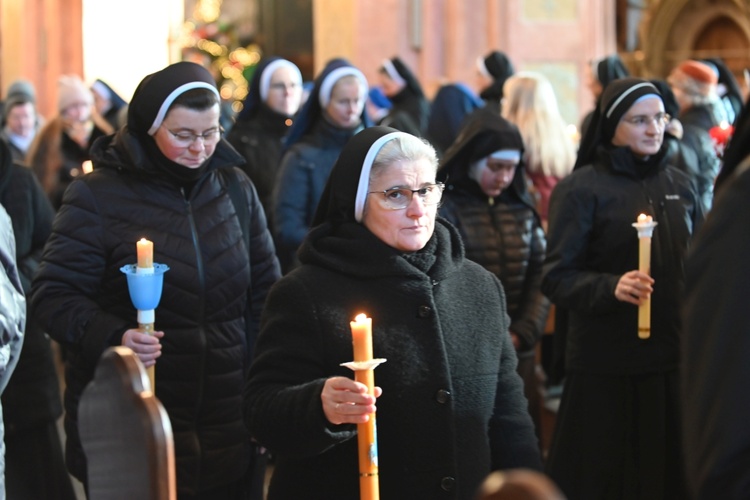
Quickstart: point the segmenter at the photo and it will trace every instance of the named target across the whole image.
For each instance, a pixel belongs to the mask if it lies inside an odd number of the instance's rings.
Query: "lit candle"
[[[154,273],[153,256],[153,242],[144,238],[137,242],[137,260],[136,273],[140,275],[151,275]],[[154,310],[143,311],[139,310],[138,315],[139,330],[144,333],[152,335],[154,331]],[[146,369],[151,385],[152,389],[155,393],[155,367],[152,366]]]
[[[651,247],[651,241],[654,227],[658,224],[652,220],[651,216],[644,214],[640,214],[637,218],[637,222],[631,225],[637,229],[639,240],[639,271],[646,274],[650,275]],[[649,339],[651,334],[650,323],[651,300],[650,295],[640,304],[638,312],[638,337],[642,339]]]
[[[144,238],[143,238],[137,242],[137,268],[153,268],[153,242]]]
[[[372,319],[363,314],[359,314],[351,323],[354,353],[354,361],[368,361],[373,358],[372,339]]]
[[[363,424],[358,424],[358,438],[360,481],[360,500],[379,500],[378,465],[378,459],[375,415],[371,413],[367,422]],[[352,333],[354,356],[354,362],[367,362],[373,360],[372,334],[372,319],[363,314],[359,314],[350,324]],[[367,386],[369,395],[374,395],[374,368],[355,370],[355,380]]]

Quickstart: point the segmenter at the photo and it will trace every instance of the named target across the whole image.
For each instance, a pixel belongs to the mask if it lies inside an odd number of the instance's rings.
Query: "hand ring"
[[[337,412],[339,411],[340,403],[336,403],[335,407],[335,411]]]

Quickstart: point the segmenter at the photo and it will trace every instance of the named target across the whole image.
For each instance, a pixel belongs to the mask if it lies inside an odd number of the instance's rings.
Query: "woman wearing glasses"
[[[235,167],[243,158],[221,138],[219,124],[219,95],[211,75],[200,65],[182,61],[144,78],[136,90],[128,111],[127,126],[97,142],[93,150],[94,171],[71,183],[56,218],[32,290],[32,304],[45,331],[67,348],[66,397],[67,464],[74,477],[86,481],[86,463],[77,431],[77,403],[87,383],[91,381],[99,357],[108,346],[124,345],[132,349],[146,366],[156,365],[156,394],[168,412],[174,436],[179,499],[244,499],[246,475],[251,458],[251,443],[241,417],[242,386],[266,293],[280,272],[261,205],[248,177]],[[121,267],[136,262],[136,241],[145,237],[153,242],[155,262],[168,265],[156,319],[157,330],[152,337],[139,331]],[[244,218],[234,199],[238,191],[246,205]]]
[[[437,162],[434,149],[416,137],[385,127],[373,127],[360,132],[346,145],[329,178],[309,234],[299,252],[301,266],[281,279],[268,296],[254,362],[249,375],[245,397],[246,421],[255,439],[270,449],[277,461],[268,499],[312,499],[359,498],[356,424],[365,422],[376,411],[380,498],[443,498],[472,499],[481,481],[493,468],[540,467],[540,459],[519,378],[515,372],[516,356],[509,335],[503,288],[495,276],[465,258],[458,231],[436,215],[443,188],[436,181]],[[388,360],[375,370],[376,397],[365,394],[365,386],[352,380],[352,371],[339,365],[353,358],[350,322],[361,312],[372,318],[373,357]]]
[[[604,91],[594,113],[594,120],[581,144],[575,170],[557,185],[551,196],[547,254],[542,289],[553,303],[568,310],[565,384],[547,465],[548,472],[569,498],[686,498],[679,430],[678,385],[680,296],[684,281],[683,262],[692,236],[703,217],[700,202],[687,175],[670,164],[663,138],[667,121],[662,98],[653,84],[635,77],[612,81]],[[641,213],[651,216],[657,224],[652,237],[650,275],[639,271],[639,237],[632,225]],[[638,306],[651,296],[650,338],[640,339],[638,333]]]

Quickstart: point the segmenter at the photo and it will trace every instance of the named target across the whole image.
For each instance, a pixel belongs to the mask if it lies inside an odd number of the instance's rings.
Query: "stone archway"
[[[642,44],[644,55],[644,76],[661,78],[667,75],[671,68],[683,60],[691,58],[719,57],[732,64],[730,68],[740,76],[742,68],[750,66],[750,0],[660,0],[650,7],[646,20],[642,27]]]

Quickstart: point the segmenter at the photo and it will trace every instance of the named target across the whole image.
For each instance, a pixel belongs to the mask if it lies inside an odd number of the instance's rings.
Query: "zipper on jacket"
[[[196,266],[198,277],[199,289],[198,294],[199,300],[198,323],[199,340],[201,344],[200,367],[200,374],[204,374],[206,365],[206,349],[207,343],[204,326],[205,318],[206,284],[205,270],[202,255],[200,248],[199,234],[192,209],[192,205],[185,192],[184,188],[180,188],[181,193],[185,201],[190,225],[193,245],[196,257]],[[205,389],[203,379],[200,377],[197,395],[196,416],[194,422],[194,427],[197,433],[197,421],[203,401]],[[199,456],[203,456],[199,441],[198,439],[195,446],[199,451]]]

